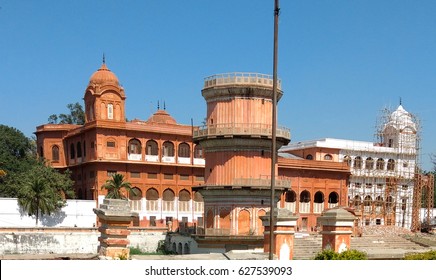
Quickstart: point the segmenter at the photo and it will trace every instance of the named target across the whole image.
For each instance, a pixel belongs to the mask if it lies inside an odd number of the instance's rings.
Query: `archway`
[[[250,213],[246,210],[242,210],[239,212],[238,219],[238,235],[246,235],[250,234],[250,229],[251,231],[250,224]]]

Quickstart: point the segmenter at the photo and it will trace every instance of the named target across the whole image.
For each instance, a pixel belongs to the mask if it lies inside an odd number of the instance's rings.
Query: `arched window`
[[[204,201],[203,197],[199,192],[195,192],[194,195],[194,211],[197,212],[203,212],[204,210]]]
[[[313,156],[310,154],[309,153],[306,157],[307,160],[313,160]]]
[[[381,196],[377,196],[375,201],[375,205],[376,211],[377,213],[381,213],[383,205],[383,198]]]
[[[55,145],[52,148],[52,161],[59,161],[59,146]]]
[[[324,195],[321,191],[317,191],[314,196],[314,202],[317,203],[323,203],[324,201]]]
[[[285,197],[285,202],[287,202],[291,203],[296,202],[296,195],[295,191],[291,190],[292,191],[287,191]]]
[[[386,208],[387,212],[391,212],[393,210],[394,198],[393,200],[392,196],[388,196],[386,200]]]
[[[166,189],[163,193],[163,211],[173,211],[175,210],[174,207],[175,193],[170,189]]]
[[[367,195],[366,197],[365,195],[364,202],[364,206],[368,207],[371,206],[372,200],[371,196]]]
[[[371,196],[367,195],[364,199],[364,212],[372,212],[372,200]]]
[[[146,144],[146,155],[158,155],[158,145],[156,141],[152,140],[148,140]]]
[[[305,203],[311,202],[310,201],[310,192],[306,190],[302,192],[301,191],[300,198],[300,202]]]
[[[135,187],[134,187],[130,193],[129,191],[129,200],[130,206],[132,211],[139,211],[139,213],[142,209],[141,204],[142,195],[142,191],[139,188]]]
[[[132,200],[140,200],[142,197],[142,192],[138,187],[134,187],[130,193],[129,191],[129,199]]]
[[[395,161],[393,159],[389,159],[387,165],[387,170],[390,171],[394,171],[395,169]]]
[[[163,144],[162,151],[162,155],[166,157],[174,157],[174,145],[173,143],[169,141],[165,141]]]
[[[191,197],[190,192],[184,189],[179,192],[179,201],[190,201],[191,199]]]
[[[204,155],[202,147],[200,145],[196,145],[194,149],[194,158],[204,158]]]
[[[129,141],[128,148],[128,153],[131,154],[141,154],[141,142],[137,139],[132,139]]]
[[[328,199],[328,203],[334,204],[339,203],[339,195],[335,192],[331,192],[329,195]]]
[[[179,211],[186,211],[184,212],[190,211],[190,203],[191,197],[190,192],[184,189],[179,192]]]
[[[366,160],[365,165],[365,169],[370,170],[372,170],[374,167],[374,160],[370,157],[369,156]]]
[[[112,118],[113,120],[113,104],[109,103],[107,106],[107,118],[111,120]]]
[[[146,205],[147,211],[158,211],[158,203],[159,195],[157,190],[153,188],[151,188],[146,191]]]
[[[74,159],[75,157],[75,147],[73,143],[70,145],[70,159]]]
[[[378,170],[384,170],[384,167],[385,163],[383,159],[382,158],[378,158],[380,159],[377,159],[376,168]]]
[[[361,169],[362,167],[362,158],[360,156],[356,156],[358,157],[355,157],[354,162],[354,168],[357,169]]]
[[[186,143],[180,143],[178,147],[178,157],[190,158],[190,146]]]
[[[328,154],[324,155],[324,160],[332,160],[333,158],[331,154]]]
[[[77,157],[80,158],[82,157],[82,152],[81,143],[79,142],[77,142]]]
[[[353,205],[356,207],[360,206],[362,202],[361,201],[361,197],[358,195],[357,194],[354,198]]]

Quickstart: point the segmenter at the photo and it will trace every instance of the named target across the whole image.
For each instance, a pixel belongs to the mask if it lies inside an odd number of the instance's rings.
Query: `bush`
[[[356,250],[347,250],[341,253],[338,253],[330,249],[328,250],[324,250],[320,252],[316,255],[314,259],[317,260],[365,260],[368,258],[367,257],[366,253]]]
[[[405,256],[404,260],[436,260],[436,250],[432,250],[427,252],[422,253],[418,253],[412,254]]]

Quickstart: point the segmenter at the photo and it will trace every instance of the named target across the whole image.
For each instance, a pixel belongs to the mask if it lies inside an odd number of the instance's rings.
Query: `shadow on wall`
[[[65,212],[61,210],[50,215],[45,215],[39,216],[39,223],[44,226],[49,227],[53,227],[62,224],[66,217],[67,216]],[[21,217],[28,216],[29,216],[22,208],[18,206],[18,210]]]

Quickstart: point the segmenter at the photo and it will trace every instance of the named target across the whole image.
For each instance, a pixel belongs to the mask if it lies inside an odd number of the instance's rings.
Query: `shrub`
[[[366,253],[356,250],[347,250],[341,253],[338,253],[330,249],[328,250],[324,250],[320,252],[316,255],[314,259],[317,260],[365,260],[368,258],[367,257]]]
[[[403,258],[406,260],[436,260],[436,250],[432,250],[427,252],[421,253],[416,253],[408,255]]]

